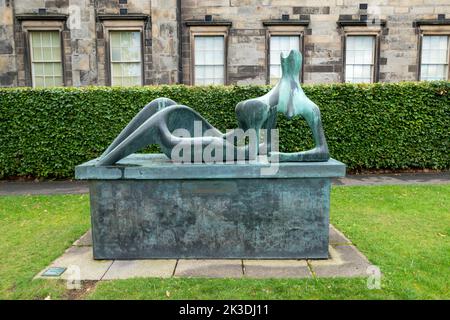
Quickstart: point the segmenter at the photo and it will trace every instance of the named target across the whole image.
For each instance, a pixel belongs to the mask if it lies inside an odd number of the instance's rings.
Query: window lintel
[[[65,21],[59,20],[23,20],[21,24],[22,29],[24,32],[31,31],[48,31],[52,30],[59,31],[63,31],[64,29],[64,25]]]
[[[117,14],[98,14],[96,18],[100,21],[112,21],[110,20],[119,21],[139,20],[141,21],[150,21],[151,17],[150,16],[146,14],[136,13],[131,13],[123,15]]]
[[[66,14],[49,13],[43,14],[29,13],[25,13],[23,14],[18,14],[15,16],[18,21],[65,21],[68,19],[68,15]]]
[[[189,21],[185,21],[185,25],[189,27],[215,27],[213,26],[222,27],[228,27],[228,28],[232,26],[232,22],[230,21],[218,21],[212,20],[214,21],[195,20],[187,20]]]
[[[267,20],[262,22],[263,26],[267,27],[280,26],[286,27],[287,26],[294,26],[299,27],[297,26],[306,27],[309,25],[310,21],[309,19],[288,20],[275,19],[273,20]]]
[[[413,27],[436,26],[446,26],[450,27],[450,19],[418,19],[413,22]]]
[[[421,34],[426,35],[449,35],[450,33],[450,25],[421,25],[419,28]]]
[[[366,20],[354,19],[341,19],[336,22],[339,27],[357,27],[374,28],[378,28],[385,27],[386,25],[386,20],[384,19],[370,19]]]
[[[347,26],[343,28],[343,31],[345,35],[352,35],[371,36],[369,35],[378,36],[381,32],[381,28],[378,26],[369,26],[371,27],[366,26],[360,27],[362,26]]]

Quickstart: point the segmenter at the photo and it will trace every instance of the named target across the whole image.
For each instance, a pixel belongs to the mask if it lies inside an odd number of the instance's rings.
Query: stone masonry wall
[[[0,22],[1,20],[0,29],[0,86],[17,86],[17,72],[14,37],[14,29],[13,8],[11,0],[0,0]]]
[[[153,84],[159,84],[178,83],[178,42],[178,26],[176,9],[177,5],[177,0],[152,0],[152,44],[153,48],[152,52],[153,56]]]
[[[151,15],[151,0],[131,0],[126,4],[119,4],[119,1],[99,0],[0,0],[0,18],[3,22],[0,31],[0,86],[31,86],[31,75],[26,66],[27,62],[23,31],[19,22],[15,20],[15,41],[12,41],[13,27],[14,23],[13,10],[15,15],[37,13],[39,8],[46,8],[49,14],[67,14],[68,18],[62,33],[64,52],[65,82],[67,86],[106,85],[106,79],[105,54],[106,56],[105,41],[101,35],[101,24],[96,18],[96,14],[119,14],[120,8],[127,8],[129,13],[137,13]],[[151,65],[151,25],[146,27],[143,57],[148,63],[144,63],[144,74],[145,84],[153,83]],[[14,45],[16,45],[18,53],[17,58],[14,54]]]
[[[380,81],[417,80],[418,46],[418,36],[413,25],[414,19],[436,19],[438,14],[450,14],[450,2],[446,0],[307,0],[301,1],[295,0],[182,0],[183,20],[203,19],[206,14],[212,15],[214,20],[227,20],[232,22],[228,42],[228,83],[266,83],[266,29],[262,24],[262,20],[280,19],[282,14],[289,14],[291,18],[297,18],[301,15],[309,15],[310,24],[304,31],[304,52],[305,66],[304,83],[335,82],[343,81],[343,65],[342,32],[336,23],[341,15],[348,15],[353,18],[359,18],[359,14],[368,14],[369,20],[375,18],[387,20],[387,25],[382,31],[380,39]],[[183,41],[184,67],[189,64],[189,45],[188,29],[183,29]],[[368,4],[367,11],[360,11],[359,2]],[[184,72],[183,83],[190,83]]]
[[[0,86],[31,86],[31,75],[27,58],[27,39],[17,15],[35,13],[40,8],[46,8],[48,12],[68,15],[62,34],[65,83],[69,86],[108,85],[108,72],[107,45],[102,23],[97,17],[103,14],[119,14],[120,9],[128,8],[128,13],[144,14],[152,17],[145,23],[143,49],[144,84],[163,84],[180,83],[191,84],[191,58],[190,29],[184,22],[191,20],[204,20],[205,15],[213,15],[213,21],[230,21],[233,25],[228,29],[227,48],[227,84],[267,84],[267,57],[269,28],[263,25],[262,21],[280,19],[283,14],[289,14],[291,19],[310,18],[309,26],[295,26],[303,33],[304,67],[303,82],[309,83],[343,82],[343,31],[336,23],[340,17],[358,19],[361,14],[367,14],[370,21],[374,18],[387,20],[386,26],[381,28],[379,47],[379,81],[391,82],[406,80],[418,80],[419,36],[412,22],[417,19],[436,19],[438,14],[446,14],[450,20],[450,0],[444,0],[213,0],[181,0],[181,25],[177,24],[177,0],[0,0]],[[359,2],[368,4],[368,10],[360,10]],[[182,66],[182,78],[179,79],[179,58]],[[75,28],[73,22],[77,15],[81,19]],[[179,52],[179,40],[182,45],[181,56]],[[181,40],[178,31],[179,25],[181,30]]]
[[[46,8],[49,14],[62,14],[69,15],[62,32],[63,57],[65,84],[68,86],[78,86],[94,84],[97,82],[96,48],[95,35],[95,15],[94,4],[92,0],[56,0],[52,1],[34,0],[14,0],[14,7],[16,15],[37,13],[39,8]],[[26,65],[27,61],[28,47],[25,43],[24,33],[20,22],[16,21],[15,28],[15,38],[18,54],[17,58],[18,68],[18,86],[31,86],[31,73]]]

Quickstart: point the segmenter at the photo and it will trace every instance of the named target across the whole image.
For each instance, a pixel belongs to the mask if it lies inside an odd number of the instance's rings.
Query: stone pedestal
[[[90,192],[94,259],[149,259],[172,258],[206,258],[279,259],[328,258],[330,187],[331,178],[345,176],[345,165],[333,159],[326,162],[298,162],[270,164],[263,160],[254,163],[238,164],[174,164],[163,155],[147,154],[134,154],[120,161],[117,165],[96,167],[93,160],[76,167],[76,178],[90,181]]]

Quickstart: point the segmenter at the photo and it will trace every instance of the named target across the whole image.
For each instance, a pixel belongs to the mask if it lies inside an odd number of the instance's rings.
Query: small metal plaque
[[[42,275],[42,276],[51,277],[56,277],[61,275],[65,272],[66,268],[62,267],[49,267]]]

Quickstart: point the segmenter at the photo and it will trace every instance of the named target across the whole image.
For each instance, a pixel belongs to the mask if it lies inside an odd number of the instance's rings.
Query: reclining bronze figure
[[[99,158],[96,165],[112,165],[123,158],[150,144],[158,144],[165,155],[171,158],[175,148],[182,150],[191,150],[188,161],[193,162],[197,161],[195,151],[210,148],[214,150],[222,150],[220,157],[224,160],[237,159],[239,155],[243,155],[246,160],[257,159],[257,156],[267,153],[271,160],[273,156],[281,162],[310,161],[327,161],[330,157],[321,121],[320,111],[316,104],[307,97],[300,86],[299,79],[302,63],[302,57],[300,52],[292,49],[287,56],[281,55],[282,77],[275,87],[266,94],[260,97],[243,101],[238,103],[235,109],[240,131],[252,129],[256,132],[256,147],[236,145],[230,137],[237,135],[237,130],[224,134],[215,128],[197,112],[187,106],[179,105],[171,99],[159,98],[152,101],[139,112]],[[305,119],[312,131],[315,147],[310,150],[294,153],[286,153],[271,150],[270,143],[259,144],[260,132],[263,128],[269,133],[276,125],[276,117],[278,112],[285,114],[289,119],[299,114]],[[201,136],[195,136],[195,122],[201,123]],[[188,133],[186,137],[174,134],[177,129],[183,129]]]

